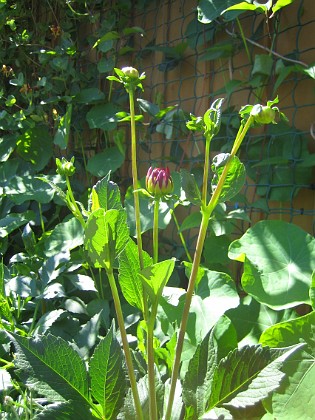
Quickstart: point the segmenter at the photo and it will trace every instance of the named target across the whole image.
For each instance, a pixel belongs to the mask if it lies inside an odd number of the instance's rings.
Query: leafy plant
[[[146,180],[146,189],[140,188],[137,176],[137,155],[134,104],[134,95],[145,77],[131,67],[120,69],[110,80],[122,83],[130,97],[130,122],[132,143],[134,211],[136,241],[130,236],[127,213],[117,185],[107,175],[92,188],[88,208],[74,199],[69,176],[75,172],[74,160],[57,159],[57,171],[66,184],[66,194],[50,178],[40,177],[62,199],[74,216],[64,224],[63,241],[65,232],[69,232],[69,223],[76,223],[76,242],[71,245],[72,250],[84,243],[91,272],[104,270],[112,295],[119,332],[115,332],[114,324],[104,323],[97,309],[101,307],[99,301],[92,315],[84,296],[88,290],[104,299],[104,281],[92,281],[80,274],[67,248],[54,247],[53,241],[43,254],[44,262],[40,271],[42,289],[38,292],[35,278],[30,275],[22,280],[25,286],[17,288],[2,264],[4,343],[12,342],[15,350],[14,372],[29,390],[45,398],[45,407],[37,405],[35,409],[37,418],[54,416],[88,418],[204,418],[249,410],[258,413],[264,412],[264,400],[272,398],[271,409],[277,411],[282,400],[273,397],[284,382],[286,368],[290,360],[306,350],[306,346],[293,339],[268,347],[255,342],[238,348],[238,325],[232,312],[237,310],[240,300],[235,284],[228,274],[210,270],[202,265],[202,257],[209,226],[217,206],[236,195],[244,183],[245,167],[236,155],[248,130],[255,124],[275,122],[276,114],[283,116],[275,105],[277,100],[268,102],[266,106],[245,106],[240,110],[241,124],[231,151],[205,160],[202,190],[188,171],[182,170],[176,187],[168,168],[149,168]],[[315,251],[313,238],[293,226],[280,222],[261,222],[248,231],[244,237],[231,243],[229,256],[245,262],[242,284],[244,290],[261,304],[279,310],[310,302],[308,292],[311,288],[312,260]],[[201,215],[199,234],[193,259],[184,263],[188,281],[187,290],[167,286],[174,271],[175,258],[159,260],[159,226],[160,204],[167,201],[172,209],[188,202],[199,207]],[[26,338],[24,329],[16,330],[8,305],[9,297],[8,291],[23,304],[22,310],[33,301],[43,305],[57,295],[64,306],[44,314],[38,323],[34,322]],[[220,129],[223,100],[217,99],[202,117],[192,117],[187,123],[188,130],[203,131],[206,141],[206,154],[210,155],[211,142]],[[153,207],[153,258],[143,249],[139,199],[144,195]],[[85,325],[78,325],[71,339],[63,334],[56,334],[58,323],[68,320],[67,312],[91,316]],[[132,344],[122,305],[122,297],[133,309],[132,313],[137,314],[136,329],[136,349]],[[62,278],[72,278],[72,284],[81,285],[81,297],[68,297]],[[284,269],[283,282],[279,281],[277,294],[268,284],[266,278],[273,283],[272,272],[279,273],[279,266]],[[306,246],[301,254],[298,240],[294,250],[289,239],[291,234]],[[105,338],[98,339],[96,333],[105,327]],[[28,231],[25,235],[33,246],[38,246]],[[56,229],[51,235],[52,240],[59,241]],[[263,343],[267,340],[267,330],[260,336]],[[288,276],[293,294],[288,293]],[[282,253],[276,258],[275,245]],[[281,258],[288,262],[286,270]],[[180,194],[174,196],[179,187]]]
[[[312,402],[313,356],[314,262],[314,239],[296,226],[277,221],[260,222],[231,243],[230,235],[237,220],[249,222],[248,216],[239,209],[228,211],[225,202],[240,196],[246,174],[251,174],[252,167],[242,160],[242,145],[250,129],[256,125],[273,124],[266,130],[271,142],[270,153],[252,165],[296,165],[308,177],[312,160],[301,137],[300,154],[288,155],[280,139],[285,122],[276,100],[242,107],[229,129],[236,134],[232,147],[226,144],[218,151],[216,140],[226,120],[222,97],[214,101],[203,116],[195,116],[174,107],[164,108],[136,96],[146,77],[132,67],[116,68],[118,58],[133,52],[131,37],[144,33],[141,28],[127,26],[127,7],[125,2],[116,4],[86,43],[97,53],[97,60],[89,65],[86,72],[76,70],[84,55],[78,46],[75,28],[84,18],[94,25],[98,15],[98,3],[60,2],[56,23],[48,29],[51,45],[47,44],[47,29],[38,28],[43,48],[38,50],[32,29],[23,27],[18,16],[33,16],[34,10],[24,2],[13,8],[5,0],[1,3],[2,49],[5,64],[1,74],[3,110],[0,115],[3,137],[0,144],[1,170],[0,234],[1,238],[0,291],[1,330],[0,341],[0,405],[4,418],[103,418],[153,418],[180,419],[278,416],[289,418],[302,417],[304,408],[311,417],[311,405],[295,403],[303,398]],[[146,179],[138,179],[138,149],[147,146],[138,140],[137,130],[145,130],[142,116],[135,113],[136,105],[150,116],[149,128],[170,138],[180,131],[200,134],[205,140],[205,157],[201,175],[184,170],[171,173],[166,166],[148,168]],[[132,185],[126,190],[120,187],[117,171],[125,159],[125,137],[117,125],[121,122],[130,124],[132,171]],[[161,233],[171,222],[176,226],[185,257],[167,254],[161,251]],[[199,41],[188,31],[187,41],[162,51],[165,55],[160,70],[167,71],[178,65],[189,45]],[[253,71],[258,87],[271,60],[263,56],[255,59]],[[91,138],[91,147],[98,152],[87,157],[81,136],[87,125]],[[184,236],[191,227],[199,232],[193,256]],[[240,285],[228,266],[233,259],[244,265]],[[206,59],[232,53],[234,46],[206,51]],[[181,206],[197,209],[179,224],[176,213]],[[220,13],[240,13],[226,8],[237,2],[225,2]],[[274,13],[289,2],[278,2],[272,6]],[[121,109],[123,99],[129,100],[129,113]],[[257,11],[269,12],[269,4],[256,6]],[[245,147],[254,150],[265,137]],[[278,79],[279,84],[288,73],[283,72]],[[259,194],[268,195],[261,184]],[[213,37],[213,27],[205,35]],[[57,174],[52,164],[55,158]],[[7,44],[9,35],[14,42]]]

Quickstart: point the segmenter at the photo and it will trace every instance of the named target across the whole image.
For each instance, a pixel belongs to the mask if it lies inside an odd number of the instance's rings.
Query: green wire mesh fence
[[[135,25],[144,28],[144,35],[136,46],[135,60],[140,70],[146,72],[144,99],[156,104],[162,109],[173,106],[161,119],[150,125],[139,142],[141,148],[139,169],[143,175],[150,164],[170,163],[173,171],[185,166],[194,173],[197,180],[201,180],[203,156],[203,139],[188,132],[184,124],[190,113],[201,116],[213,100],[219,97],[225,97],[224,113],[221,130],[212,147],[214,151],[229,151],[239,124],[238,111],[242,105],[262,103],[279,96],[279,107],[288,117],[289,123],[280,122],[263,130],[252,130],[245,140],[241,153],[242,159],[246,165],[248,177],[243,191],[232,203],[228,203],[228,210],[243,209],[253,221],[268,218],[281,218],[297,224],[311,233],[315,233],[314,133],[312,128],[315,121],[314,80],[315,44],[312,38],[315,28],[315,16],[312,1],[298,0],[272,17],[256,12],[218,16],[211,23],[203,24],[197,20],[196,2],[188,0],[147,2],[142,11],[136,10],[134,18]]]

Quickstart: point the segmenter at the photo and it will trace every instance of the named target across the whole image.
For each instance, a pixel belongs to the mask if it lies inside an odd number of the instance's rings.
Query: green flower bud
[[[61,160],[58,158],[56,158],[56,164],[57,168],[56,172],[61,175],[64,176],[68,176],[68,177],[72,176],[75,172],[74,159],[74,155],[69,162],[63,156]]]
[[[159,198],[172,193],[174,188],[173,181],[170,175],[169,167],[163,168],[154,168],[150,167],[147,173],[146,180],[146,188],[149,193],[155,197]]]
[[[137,79],[139,78],[139,74],[138,70],[132,67],[125,67],[120,70],[125,74],[123,75],[131,79]]]
[[[252,109],[250,115],[254,117],[254,121],[259,124],[267,124],[274,123],[275,121],[276,111],[272,108],[269,106],[263,106],[259,104],[255,105]]]

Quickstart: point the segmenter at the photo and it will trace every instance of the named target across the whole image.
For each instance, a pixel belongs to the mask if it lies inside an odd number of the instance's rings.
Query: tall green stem
[[[70,180],[68,175],[66,175],[66,182],[68,194],[70,201],[71,210],[74,215],[80,222],[83,228],[85,228],[85,222],[81,212],[78,206],[74,197],[71,185]]]
[[[154,346],[154,328],[157,311],[158,304],[158,300],[152,305],[150,316],[147,325],[147,352],[148,374],[149,396],[149,408],[150,420],[158,420],[157,405],[156,397],[155,374]]]
[[[180,228],[174,209],[171,209],[171,216],[172,216],[178,232],[181,242],[186,254],[186,256],[189,262],[192,263],[192,259],[185,241],[185,239],[182,233],[181,231],[180,233]]]
[[[199,232],[195,253],[185,300],[181,323],[178,336],[174,363],[172,373],[168,404],[165,416],[166,420],[171,419],[171,415],[176,386],[179,370],[184,340],[191,302],[194,291],[195,283],[201,258],[204,242],[206,236],[210,215],[209,211],[202,212],[202,219]]]
[[[208,205],[203,204],[201,212],[202,212],[202,219],[197,242],[193,263],[188,285],[181,323],[178,336],[170,387],[169,398],[165,418],[165,420],[171,419],[171,415],[177,380],[179,372],[181,357],[190,308],[196,280],[201,259],[202,252],[207,231],[209,220],[212,213],[218,202],[224,184],[226,179],[231,162],[231,158],[236,154],[245,136],[253,121],[253,117],[251,115],[245,124],[241,126],[233,145],[230,158],[223,170],[216,188],[212,196]],[[208,158],[206,154],[206,159]]]
[[[131,161],[132,167],[133,189],[134,197],[135,217],[136,231],[138,251],[140,264],[140,268],[142,269],[144,268],[142,246],[141,226],[140,221],[140,209],[138,187],[139,189],[138,181],[137,164],[136,141],[135,115],[134,106],[134,89],[128,89],[129,97],[130,108],[131,128]]]
[[[153,227],[153,262],[154,264],[158,262],[158,251],[159,253],[158,244],[159,244],[158,233],[159,227],[158,229],[159,219],[159,203],[160,201],[157,197],[154,201],[154,208]]]
[[[125,327],[124,322],[123,314],[122,310],[119,296],[115,280],[113,273],[113,269],[106,269],[113,297],[116,314],[121,336],[126,362],[130,383],[131,388],[134,400],[135,407],[138,419],[141,420],[143,419],[143,414],[139,396],[137,386],[132,360]]]
[[[202,196],[202,203],[206,204],[207,197],[207,193],[208,177],[209,173],[210,147],[211,137],[208,133],[208,135],[206,135],[205,154],[204,170],[203,177]]]

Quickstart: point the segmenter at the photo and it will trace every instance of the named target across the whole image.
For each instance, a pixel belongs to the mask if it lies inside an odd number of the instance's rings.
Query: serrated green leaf
[[[106,211],[110,209],[122,210],[122,207],[120,195],[120,191],[118,185],[110,180],[110,172],[104,178],[97,182],[93,188],[96,192],[98,196],[99,206],[103,208]]]
[[[137,245],[130,239],[124,249],[119,256],[119,274],[118,278],[121,289],[124,296],[128,303],[132,306],[136,307],[142,311],[144,311],[143,292],[143,287],[142,282],[139,277],[140,269],[140,265]],[[150,266],[152,263],[152,258],[145,252],[143,252],[144,266]]]
[[[91,390],[94,398],[102,406],[104,418],[109,419],[116,419],[119,411],[123,403],[126,390],[126,376],[123,368],[124,360],[120,345],[114,334],[114,330],[112,326],[103,340],[98,344],[90,361]]]
[[[221,124],[221,120],[222,110],[221,110],[224,100],[223,98],[219,98],[214,101],[204,115],[203,120],[206,128],[205,132],[206,136],[208,133],[211,137],[216,135],[219,132]]]
[[[284,347],[292,345],[301,341],[302,339],[307,345],[306,351],[315,356],[315,311],[291,320],[277,323],[264,330],[259,340],[262,345],[266,345],[270,347]]]
[[[199,205],[201,202],[201,194],[197,184],[195,180],[195,177],[186,170],[185,169],[181,169],[180,174],[182,187],[186,195],[187,200],[191,202],[193,204]]]
[[[85,231],[85,247],[91,260],[96,267],[108,268],[113,267],[114,260],[125,247],[129,239],[129,231],[126,219],[126,212],[112,209],[106,211],[101,207],[90,215],[87,221]]]
[[[315,396],[313,387],[315,379],[315,369],[314,348],[312,356],[307,352],[297,353],[286,363],[282,369],[286,376],[281,385],[280,388],[273,393],[268,404],[272,413],[272,418],[276,418],[280,420],[290,420],[303,419],[312,420],[314,416]]]
[[[30,339],[6,332],[13,343],[15,348],[15,357],[14,362],[19,375],[29,388],[33,389],[43,395],[51,402],[61,402],[72,401],[71,407],[72,413],[78,419],[87,419],[91,418],[89,409],[90,405],[87,373],[84,363],[72,346],[61,338],[50,335],[38,337],[34,339]]]
[[[213,379],[213,375],[217,365],[217,359],[216,350],[213,339],[213,330],[211,330],[197,347],[193,356],[188,365],[188,368],[182,384],[183,389],[182,394],[185,405],[193,410],[196,419],[206,411],[207,404],[211,393],[211,384]]]
[[[152,265],[144,268],[139,274],[139,275],[144,287],[147,291],[152,303],[156,301],[161,295],[164,287],[167,283],[174,269],[175,263],[175,259],[174,258],[162,261]]]
[[[212,162],[211,168],[214,174],[211,183],[213,192],[216,188],[223,171],[226,164],[229,164],[228,172],[220,194],[218,202],[222,202],[227,201],[234,197],[241,189],[245,182],[246,176],[245,165],[241,162],[237,156],[233,156],[230,161],[230,155],[227,153],[222,153],[215,156]]]
[[[226,403],[227,406],[232,406],[237,408],[251,406],[255,405],[257,402],[261,401],[274,391],[279,388],[281,382],[285,375],[280,369],[288,358],[303,347],[303,344],[293,346],[270,363],[259,372],[250,383],[247,389],[236,394],[236,396]]]
[[[213,377],[212,388],[208,409],[224,405],[238,407],[243,407],[250,406],[264,399],[273,391],[278,388],[284,375],[279,369],[287,358],[300,349],[300,345],[285,349],[279,354],[278,352],[272,353],[268,347],[261,347],[259,344],[254,346],[245,346],[240,349],[236,349],[225,358],[221,360],[217,367]]]

